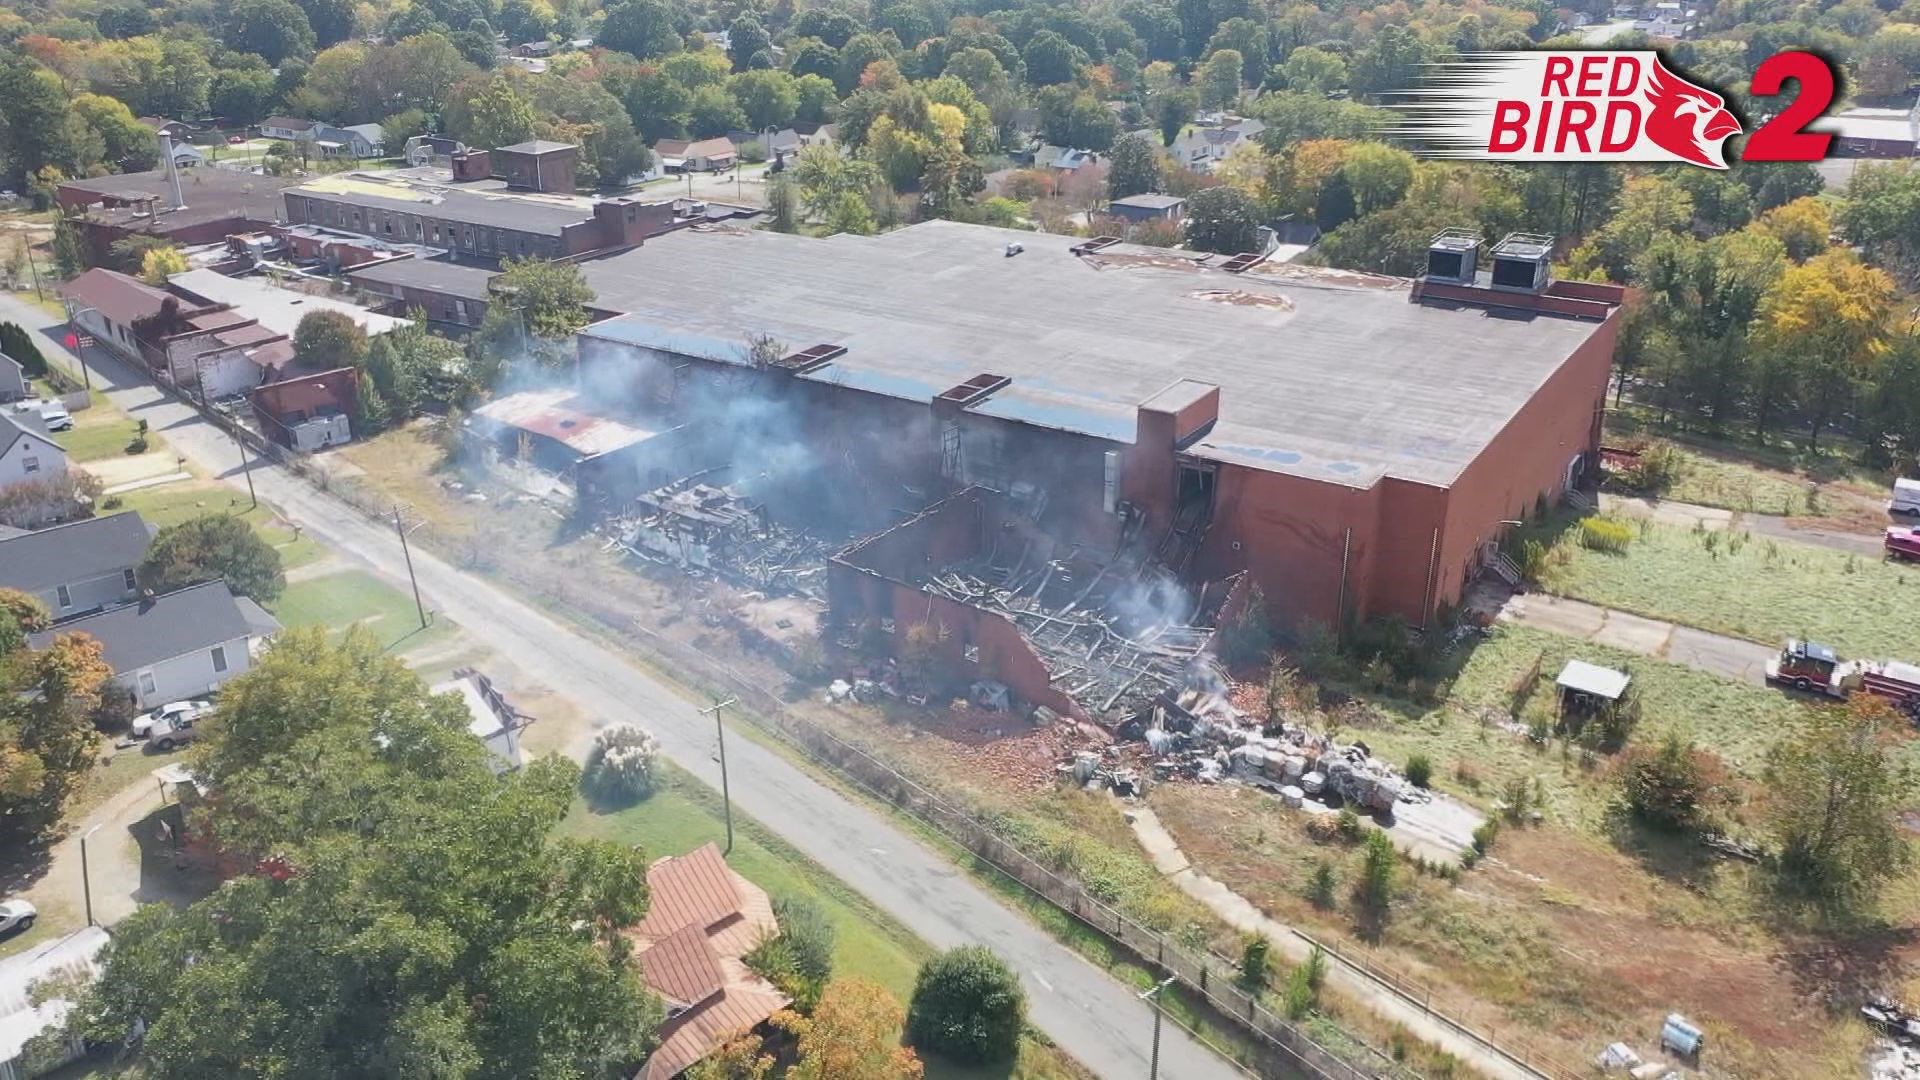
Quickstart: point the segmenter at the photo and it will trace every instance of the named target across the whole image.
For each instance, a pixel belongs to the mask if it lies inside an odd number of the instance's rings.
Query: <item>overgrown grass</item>
[[[1622,554],[1593,551],[1559,536],[1547,560],[1541,585],[1550,592],[1641,615],[1766,643],[1797,636],[1827,643],[1848,657],[1914,659],[1920,648],[1914,613],[1920,612],[1920,569],[1797,542],[1704,529],[1687,529],[1642,520],[1636,537]],[[1566,525],[1564,514],[1551,524]]]
[[[1655,434],[1676,444],[1680,464],[1675,478],[1661,496],[1666,499],[1751,513],[1841,519],[1861,510],[1860,502],[1884,499],[1885,478],[1858,463],[1859,448],[1830,439],[1816,451],[1809,451],[1801,440],[1777,439],[1764,445],[1729,439],[1713,439],[1700,434],[1659,431],[1632,408],[1626,411],[1608,411],[1606,422],[1609,438]]]
[[[281,597],[270,607],[277,618],[288,627],[319,625],[331,628],[336,636],[343,635],[350,626],[363,625],[390,649],[408,650],[439,641],[453,633],[452,624],[430,612],[431,623],[424,629],[420,628],[417,608],[411,595],[389,585],[369,573],[358,570],[345,570],[291,583]]]

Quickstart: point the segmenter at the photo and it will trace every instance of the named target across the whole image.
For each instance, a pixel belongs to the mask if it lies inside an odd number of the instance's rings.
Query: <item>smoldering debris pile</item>
[[[707,572],[773,595],[799,595],[825,602],[826,565],[834,546],[822,537],[773,523],[762,503],[746,495],[739,486],[714,483],[725,470],[709,470],[658,487],[635,498],[627,512],[613,515],[609,525],[618,545],[632,557],[657,564],[676,566],[693,573]]]
[[[1155,781],[1240,782],[1263,788],[1296,809],[1308,798],[1349,805],[1364,812],[1392,815],[1396,804],[1428,801],[1429,793],[1408,783],[1392,765],[1372,755],[1365,742],[1338,743],[1321,733],[1295,724],[1261,725],[1234,707],[1226,693],[1190,688],[1155,709],[1156,724],[1120,732],[1138,740],[1115,749],[1091,766],[1084,766],[1085,752],[1059,767],[1084,785],[1110,787],[1124,794],[1139,780],[1134,761]]]
[[[1214,620],[1230,589],[1228,582],[1207,583],[1195,597],[1153,561],[1135,558],[1099,563],[1073,557],[1030,563],[1025,552],[1010,565],[996,565],[994,556],[950,566],[928,575],[920,585],[936,595],[1001,615],[1018,628],[1048,669],[1050,683],[1110,725],[1147,714],[1158,700],[1185,688],[1215,635]]]

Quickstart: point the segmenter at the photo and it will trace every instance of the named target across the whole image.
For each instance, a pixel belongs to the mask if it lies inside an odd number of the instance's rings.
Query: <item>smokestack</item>
[[[173,209],[177,210],[186,208],[178,174],[177,164],[172,153],[172,143],[169,135],[163,130],[158,136],[159,146],[164,168],[169,178],[173,200]]]

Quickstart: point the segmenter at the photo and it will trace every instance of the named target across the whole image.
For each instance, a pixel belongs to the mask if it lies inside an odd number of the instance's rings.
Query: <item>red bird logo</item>
[[[1644,90],[1649,106],[1649,113],[1643,127],[1646,136],[1663,149],[1688,162],[1713,169],[1727,169],[1722,144],[1726,138],[1741,132],[1740,124],[1724,106],[1724,101],[1717,93],[1690,83],[1665,68],[1656,56],[1647,74]]]

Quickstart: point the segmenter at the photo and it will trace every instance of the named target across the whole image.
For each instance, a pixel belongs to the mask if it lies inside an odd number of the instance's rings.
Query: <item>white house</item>
[[[204,696],[251,667],[253,645],[277,632],[280,624],[250,599],[235,596],[223,581],[213,581],[168,592],[61,622],[29,637],[34,648],[45,648],[59,635],[83,631],[98,640],[116,681],[133,692],[137,708],[145,710],[176,701]]]
[[[57,996],[36,1005],[32,999],[34,986],[56,978],[76,976],[90,983],[98,974],[97,956],[110,940],[103,927],[91,926],[0,960],[0,1080],[23,1080],[80,1058],[85,1046],[78,1038],[60,1045],[51,1056],[30,1064],[21,1060],[23,1049],[30,1040],[63,1024],[72,1002]]]
[[[517,733],[529,720],[511,706],[486,676],[470,668],[455,671],[455,678],[432,686],[433,693],[454,693],[460,696],[470,715],[469,731],[490,750],[492,768],[496,774],[519,769],[523,763]]]
[[[67,472],[67,456],[65,451],[52,440],[34,414],[10,407],[0,410],[0,489],[29,481],[40,481]]]
[[[0,403],[11,402],[29,396],[29,384],[23,365],[0,352]]]
[[[152,531],[137,513],[129,511],[103,517],[91,518],[7,538],[0,538],[0,587],[22,591],[40,599],[55,619],[68,618],[134,600],[139,593],[135,572],[151,541]]]

